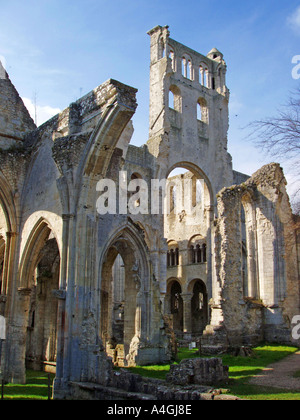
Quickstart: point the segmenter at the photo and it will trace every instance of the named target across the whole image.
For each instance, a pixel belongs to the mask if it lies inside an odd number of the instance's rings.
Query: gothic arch
[[[176,334],[180,337],[183,333],[184,317],[184,312],[183,301],[182,297],[183,287],[182,282],[177,278],[173,277],[168,279],[167,284],[167,298],[166,305],[167,313],[172,316],[172,320],[173,328]]]
[[[76,177],[74,181],[75,187],[74,210],[72,207],[71,211],[75,211],[81,201],[86,206],[90,205],[93,208],[95,208],[95,201],[94,192],[96,189],[96,184],[100,179],[105,177],[114,152],[121,135],[135,112],[136,104],[133,94],[137,91],[133,88],[127,93],[133,97],[124,99],[127,92],[121,93],[125,95],[123,101],[120,97],[118,82],[111,80],[112,85],[116,84],[116,86],[112,87],[115,97],[106,107],[84,150],[76,172]],[[82,189],[83,181],[86,188]]]
[[[27,240],[21,259],[19,273],[19,284],[21,288],[30,288],[32,284],[33,273],[38,263],[39,255],[40,252],[50,235],[51,234],[55,235],[53,230],[48,221],[44,218],[40,218],[33,228]],[[59,243],[55,237],[57,245]]]
[[[201,334],[207,325],[208,323],[208,298],[206,284],[200,279],[194,279],[189,283],[188,287],[188,291],[192,294],[191,305],[191,331],[193,335]]]
[[[151,287],[150,282],[151,273],[147,255],[147,247],[136,228],[127,224],[125,227],[121,228],[114,234],[105,247],[100,260],[99,281],[98,289],[100,294],[99,298],[100,306],[98,318],[99,320],[99,334],[108,355],[113,358],[114,362],[119,365],[135,365],[139,344],[148,340],[151,334],[150,329],[151,316],[149,296]],[[112,272],[116,259],[119,254],[124,264],[125,279],[124,280],[124,299],[122,310],[121,318],[117,321],[114,314],[115,303],[114,298],[115,279]],[[118,332],[116,332],[115,325],[118,321]]]
[[[48,363],[54,369],[56,365],[57,347],[59,331],[57,330],[58,322],[58,301],[52,292],[59,289],[60,277],[60,254],[58,242],[47,220],[41,217],[30,232],[20,262],[18,276],[18,284],[16,295],[17,302],[15,316],[18,320],[19,330],[18,340],[11,336],[12,344],[15,348],[15,353],[8,356],[13,359],[9,363],[15,365],[15,374],[22,383],[25,379],[25,360],[27,367],[37,370],[43,370]]]
[[[184,162],[178,162],[174,164],[168,169],[164,175],[162,174],[161,179],[167,179],[169,175],[174,169],[179,168],[183,168],[191,172],[195,175],[197,179],[202,179],[204,180],[208,190],[209,194],[209,205],[213,205],[214,203],[214,192],[210,181],[206,174],[196,165],[194,163],[190,162],[182,161]]]
[[[0,205],[3,209],[4,214],[6,219],[8,231],[12,232],[16,232],[17,228],[17,215],[12,191],[11,190],[3,176],[2,177],[0,173]]]

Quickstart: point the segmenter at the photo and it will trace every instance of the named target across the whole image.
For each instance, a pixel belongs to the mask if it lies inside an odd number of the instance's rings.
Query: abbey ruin
[[[0,315],[6,318],[6,338],[1,357],[2,377],[9,382],[24,383],[26,367],[55,372],[54,398],[68,397],[74,383],[109,384],[112,366],[133,366],[169,362],[172,354],[168,329],[173,329],[179,343],[201,340],[202,346],[218,348],[256,344],[263,341],[292,343],[292,318],[300,313],[299,277],[300,243],[286,189],[286,180],[279,164],[270,163],[251,176],[234,171],[227,148],[229,90],[226,85],[226,65],[222,53],[214,48],[205,56],[171,39],[168,27],[157,26],[148,33],[151,41],[149,139],[141,148],[130,144],[133,131],[132,118],[137,106],[136,89],[110,79],[37,128],[4,69],[0,63]],[[97,211],[97,201],[103,192],[99,191],[99,180],[108,179],[120,186],[120,172],[126,175],[126,182],[144,180],[150,188],[152,180],[171,180],[167,193],[170,206],[168,212],[146,210],[139,197],[140,190],[128,192],[136,211],[101,214]],[[178,197],[188,193],[178,187],[178,181],[190,181],[192,202],[190,212],[176,208]],[[117,208],[121,206],[117,194]]]

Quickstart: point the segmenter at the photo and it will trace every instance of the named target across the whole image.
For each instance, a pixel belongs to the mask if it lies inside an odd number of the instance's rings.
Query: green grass
[[[221,384],[221,388],[229,389],[229,393],[244,399],[255,400],[300,400],[300,391],[296,392],[266,387],[252,385],[248,383],[251,378],[260,372],[269,365],[279,361],[297,351],[299,348],[277,345],[266,345],[253,349],[255,355],[246,358],[242,357],[236,357],[229,355],[217,356],[222,358],[223,364],[229,366],[229,384]],[[131,372],[138,373],[143,376],[161,379],[165,379],[166,375],[169,371],[170,365],[161,366],[157,365],[154,366],[130,368]],[[179,349],[177,363],[186,358],[190,358],[199,357],[196,350],[190,350],[186,348]],[[300,376],[300,371],[296,372]]]
[[[249,380],[256,374],[272,363],[277,362],[297,351],[297,348],[277,345],[265,345],[254,349],[254,356],[246,358],[227,355],[221,356],[225,365],[229,366],[229,383],[220,385],[219,387],[228,389],[230,394],[235,395],[243,399],[254,400],[300,400],[300,392],[257,386],[249,384]],[[35,372],[28,369],[26,385],[8,384],[4,386],[4,399],[9,400],[48,400],[48,375],[43,372]],[[148,377],[161,379],[165,379],[166,375],[169,371],[171,365],[157,365],[153,366],[149,366],[130,368],[130,371]],[[180,348],[178,354],[177,363],[184,359],[198,357],[197,350],[190,350],[186,348]],[[296,371],[294,377],[300,377],[300,371]],[[51,374],[51,385],[55,377]]]
[[[48,374],[44,372],[39,372],[27,370],[26,375],[26,385],[8,384],[4,385],[4,400],[48,400]],[[50,374],[51,382],[51,396],[52,394],[52,385],[55,375]]]

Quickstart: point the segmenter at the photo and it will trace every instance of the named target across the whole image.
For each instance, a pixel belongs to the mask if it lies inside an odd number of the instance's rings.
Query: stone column
[[[10,292],[12,286],[11,283],[12,270],[14,261],[15,253],[16,237],[17,239],[18,234],[15,232],[7,232],[7,237],[5,249],[4,264],[3,263],[2,285],[2,289],[0,292],[2,296],[7,296]],[[3,310],[4,312],[4,308],[0,307],[1,312]]]
[[[26,371],[25,367],[26,347],[26,341],[28,322],[28,317],[31,293],[31,288],[19,288],[16,296],[17,300],[16,304],[17,312],[13,321],[8,327],[8,334],[9,339],[6,344],[8,346],[6,350],[6,370],[4,374],[5,378],[8,382],[24,384],[26,383]]]
[[[206,252],[207,268],[208,266],[207,275],[207,287],[208,301],[214,297],[214,285],[216,281],[216,277],[214,268],[215,266],[215,260],[212,256],[213,254],[212,249],[214,245],[214,228],[213,230],[214,222],[214,206],[208,206],[205,208],[207,217],[207,236],[206,241],[207,239],[206,246],[207,244]]]
[[[183,293],[181,295],[183,302],[183,328],[184,338],[190,340],[191,338],[192,328],[191,307],[192,294],[190,293]]]
[[[74,218],[74,214],[63,214],[62,216],[63,222],[62,243],[63,245],[60,266],[60,279],[59,290],[54,292],[54,293],[58,299],[57,326],[57,350],[56,375],[53,387],[54,391],[53,390],[54,395],[63,394],[63,390],[66,384],[70,374],[70,370],[71,346],[68,345],[69,333],[70,326],[67,314],[68,309],[71,316],[71,307],[72,303],[69,298],[69,309],[67,307],[67,298],[66,291],[67,283],[71,291],[71,284],[68,284],[70,261],[70,252],[69,245]]]
[[[65,310],[66,292],[63,290],[53,290],[52,293],[53,296],[58,299],[57,325],[57,351],[56,360],[57,358],[56,365],[56,378],[61,378],[63,375],[63,365],[64,345],[64,341],[65,319]]]

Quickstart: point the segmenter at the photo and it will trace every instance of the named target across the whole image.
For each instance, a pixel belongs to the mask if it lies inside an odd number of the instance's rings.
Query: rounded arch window
[[[197,119],[202,122],[208,124],[209,122],[209,112],[207,102],[204,98],[199,98],[197,102]]]
[[[182,75],[186,78],[190,80],[193,80],[193,70],[192,59],[186,54],[184,54],[181,61],[182,65]]]
[[[175,241],[171,241],[168,243],[167,262],[167,266],[168,268],[175,267],[179,265],[179,247],[177,242]]]
[[[169,57],[171,61],[172,69],[175,73],[176,70],[175,61],[175,52],[173,47],[169,45]]]
[[[207,250],[206,239],[200,235],[195,235],[189,242],[189,260],[190,264],[195,264],[206,263],[207,261]]]
[[[169,89],[169,108],[173,109],[178,112],[182,112],[182,98],[180,89],[175,85],[171,85]]]
[[[209,72],[207,67],[205,64],[201,64],[199,67],[199,81],[201,85],[208,88],[209,86]]]

